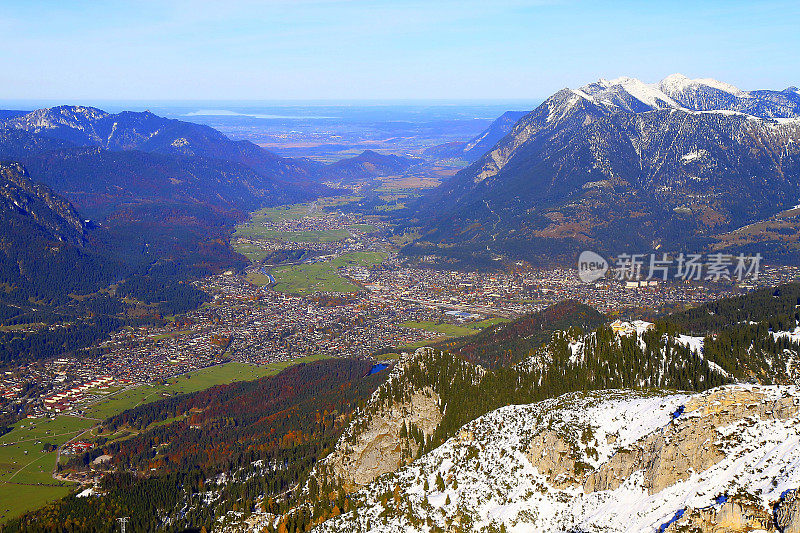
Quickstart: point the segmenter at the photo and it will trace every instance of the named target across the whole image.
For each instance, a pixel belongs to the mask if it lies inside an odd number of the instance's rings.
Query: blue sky
[[[0,0],[0,99],[111,100],[452,99],[527,99],[544,97],[565,86],[575,87],[600,77],[634,76],[651,82],[677,71],[692,77],[715,77],[747,89],[800,86],[800,1],[650,1],[398,0],[303,0],[139,1],[135,2]]]

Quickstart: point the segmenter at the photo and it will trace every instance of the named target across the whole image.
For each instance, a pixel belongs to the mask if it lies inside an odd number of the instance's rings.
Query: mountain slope
[[[365,180],[380,176],[394,175],[403,172],[417,162],[413,159],[392,154],[381,154],[371,150],[366,150],[357,156],[340,160],[325,167],[322,172],[326,179],[342,183]]]
[[[473,163],[489,150],[509,132],[517,121],[528,113],[524,111],[507,111],[491,123],[487,129],[471,140],[466,142],[451,142],[426,149],[423,153],[426,157],[439,159],[458,158]]]
[[[224,160],[199,157],[186,157],[167,154],[142,152],[137,150],[111,151],[93,147],[54,150],[36,155],[19,158],[37,180],[65,194],[80,208],[93,217],[106,215],[120,206],[143,202],[160,204],[171,203],[204,204],[245,211],[252,210],[264,205],[273,205],[307,199],[311,196],[302,189],[264,177],[249,167]]]
[[[2,301],[26,302],[28,298],[49,299],[65,295],[69,292],[84,290],[106,279],[108,273],[104,271],[101,260],[85,248],[88,234],[85,224],[71,204],[46,187],[33,183],[23,167],[14,163],[2,163],[0,167],[0,225],[4,229],[0,235],[0,283],[4,286]]]
[[[30,133],[24,130],[4,127],[0,127],[0,159],[5,160],[19,160],[23,158],[44,153],[49,151],[65,149],[75,147],[71,142]]]
[[[0,165],[0,197],[3,216],[7,223],[6,228],[10,228],[11,220],[15,215],[28,220],[32,226],[38,228],[40,234],[51,239],[82,246],[85,239],[85,227],[74,207],[42,185],[34,184],[26,171],[21,165],[12,163]],[[4,237],[16,236],[18,233],[14,231],[6,231]]]
[[[518,120],[529,112],[523,111],[507,111],[490,124],[488,128],[478,136],[467,142],[463,149],[464,159],[471,162],[478,159],[495,145],[499,141],[509,133]]]
[[[310,167],[300,161],[280,157],[248,141],[232,141],[220,132],[208,126],[160,117],[149,112],[136,112],[124,111],[115,115],[95,108],[76,106],[60,106],[52,108],[41,109],[6,120],[2,127],[22,130],[48,138],[57,139],[84,146],[97,146],[111,151],[134,150],[181,156],[200,156],[212,159],[222,159],[250,167],[266,177],[305,180],[308,176]]]
[[[573,252],[590,245],[605,251],[647,250],[660,245],[669,249],[701,248],[711,242],[717,234],[760,220],[800,203],[800,122],[795,91],[738,91],[718,82],[684,80],[671,76],[658,85],[649,85],[630,78],[597,82],[576,90],[562,89],[516,123],[512,131],[479,160],[425,197],[417,207],[426,234],[423,241],[478,250],[487,246],[494,251],[539,259],[549,252],[571,261]]]
[[[530,405],[505,407],[473,421],[441,447],[394,474],[376,481],[353,497],[361,504],[358,510],[327,521],[316,531],[430,531],[456,527],[461,531],[637,532],[642,531],[778,531],[776,521],[783,529],[799,511],[793,492],[800,487],[800,409],[800,395],[794,387],[725,386],[698,395],[624,391],[568,395]]]

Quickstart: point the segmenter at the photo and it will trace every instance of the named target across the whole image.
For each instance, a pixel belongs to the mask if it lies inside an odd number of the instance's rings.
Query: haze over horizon
[[[406,0],[379,3],[360,0],[239,1],[224,4],[146,1],[138,4],[78,2],[63,6],[56,2],[8,3],[0,6],[0,59],[4,66],[0,75],[0,100],[98,101],[103,100],[173,101],[410,100],[539,100],[565,86],[576,87],[601,77],[634,76],[651,83],[677,71],[691,77],[713,77],[749,90],[759,88],[781,89],[798,84],[800,35],[796,30],[800,7],[796,2],[618,2],[611,6],[582,1],[502,0],[490,5],[473,0],[434,2]]]

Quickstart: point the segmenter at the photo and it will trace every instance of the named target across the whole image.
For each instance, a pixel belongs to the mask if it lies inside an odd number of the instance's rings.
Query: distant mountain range
[[[188,277],[246,264],[245,259],[232,251],[227,242],[236,222],[244,219],[248,212],[265,206],[313,200],[332,191],[317,181],[317,168],[308,161],[282,158],[248,141],[233,141],[211,127],[159,117],[149,112],[112,114],[90,107],[63,106],[29,112],[0,111],[0,161],[7,161],[2,168],[4,183],[0,213],[5,228],[0,249],[0,282],[7,286],[0,296],[0,310],[13,316],[16,304],[34,298],[42,302],[63,302],[69,292],[89,293],[131,276],[146,277],[135,286],[149,286],[149,270],[158,269],[161,285],[168,286]],[[193,302],[194,294],[183,299]]]
[[[449,254],[474,254],[488,250],[539,261],[557,258],[572,261],[577,250],[593,247],[605,252],[692,249],[741,249],[765,248],[781,259],[800,257],[800,211],[791,209],[800,203],[800,92],[795,86],[782,91],[745,91],[711,79],[692,80],[676,73],[653,85],[631,78],[600,80],[577,89],[562,89],[524,117],[481,158],[424,198],[410,213],[423,227],[424,240],[440,250],[445,243]],[[430,253],[424,242],[416,248]]]
[[[354,157],[343,159],[319,169],[319,173],[328,181],[346,184],[381,176],[398,175],[420,161],[411,158],[390,154],[383,155],[372,150],[366,150]]]
[[[209,126],[160,117],[148,112],[124,112],[113,114],[95,108],[78,106],[60,106],[28,112],[8,111],[0,114],[0,159],[23,161],[34,178],[65,194],[82,211],[93,217],[106,216],[121,205],[142,202],[204,204],[216,208],[248,211],[262,206],[308,200],[332,192],[320,183],[327,180],[347,183],[356,180],[401,172],[416,162],[412,159],[393,155],[384,155],[368,150],[357,156],[326,165],[309,160],[281,157],[248,141],[234,141]]]
[[[218,131],[208,126],[159,117],[149,112],[122,112],[114,115],[92,107],[68,106],[59,106],[10,117],[0,124],[6,137],[0,149],[0,155],[7,157],[6,153],[17,148],[17,155],[31,156],[30,139],[43,139],[63,141],[59,148],[66,149],[89,146],[113,152],[130,151],[162,155],[151,165],[160,166],[168,155],[177,158],[201,158],[207,160],[221,160],[246,167],[257,174],[260,180],[272,180],[285,181],[292,186],[309,188],[308,181],[311,171],[303,160],[283,158],[248,141],[233,141]],[[19,150],[11,140],[9,130],[27,132],[32,137],[17,140],[23,142],[23,149]],[[139,156],[142,166],[152,163],[147,156]],[[232,166],[232,171],[239,170]],[[78,154],[89,154],[85,151]]]

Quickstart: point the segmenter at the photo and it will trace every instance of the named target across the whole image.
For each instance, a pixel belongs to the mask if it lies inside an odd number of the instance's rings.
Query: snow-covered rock
[[[796,387],[732,385],[697,394],[625,391],[604,391],[588,394],[571,394],[529,405],[503,407],[466,425],[458,435],[415,462],[368,485],[355,496],[363,503],[356,513],[347,513],[322,524],[317,531],[489,531],[532,532],[756,531],[790,530],[798,520],[792,491],[800,486],[800,393]]]

